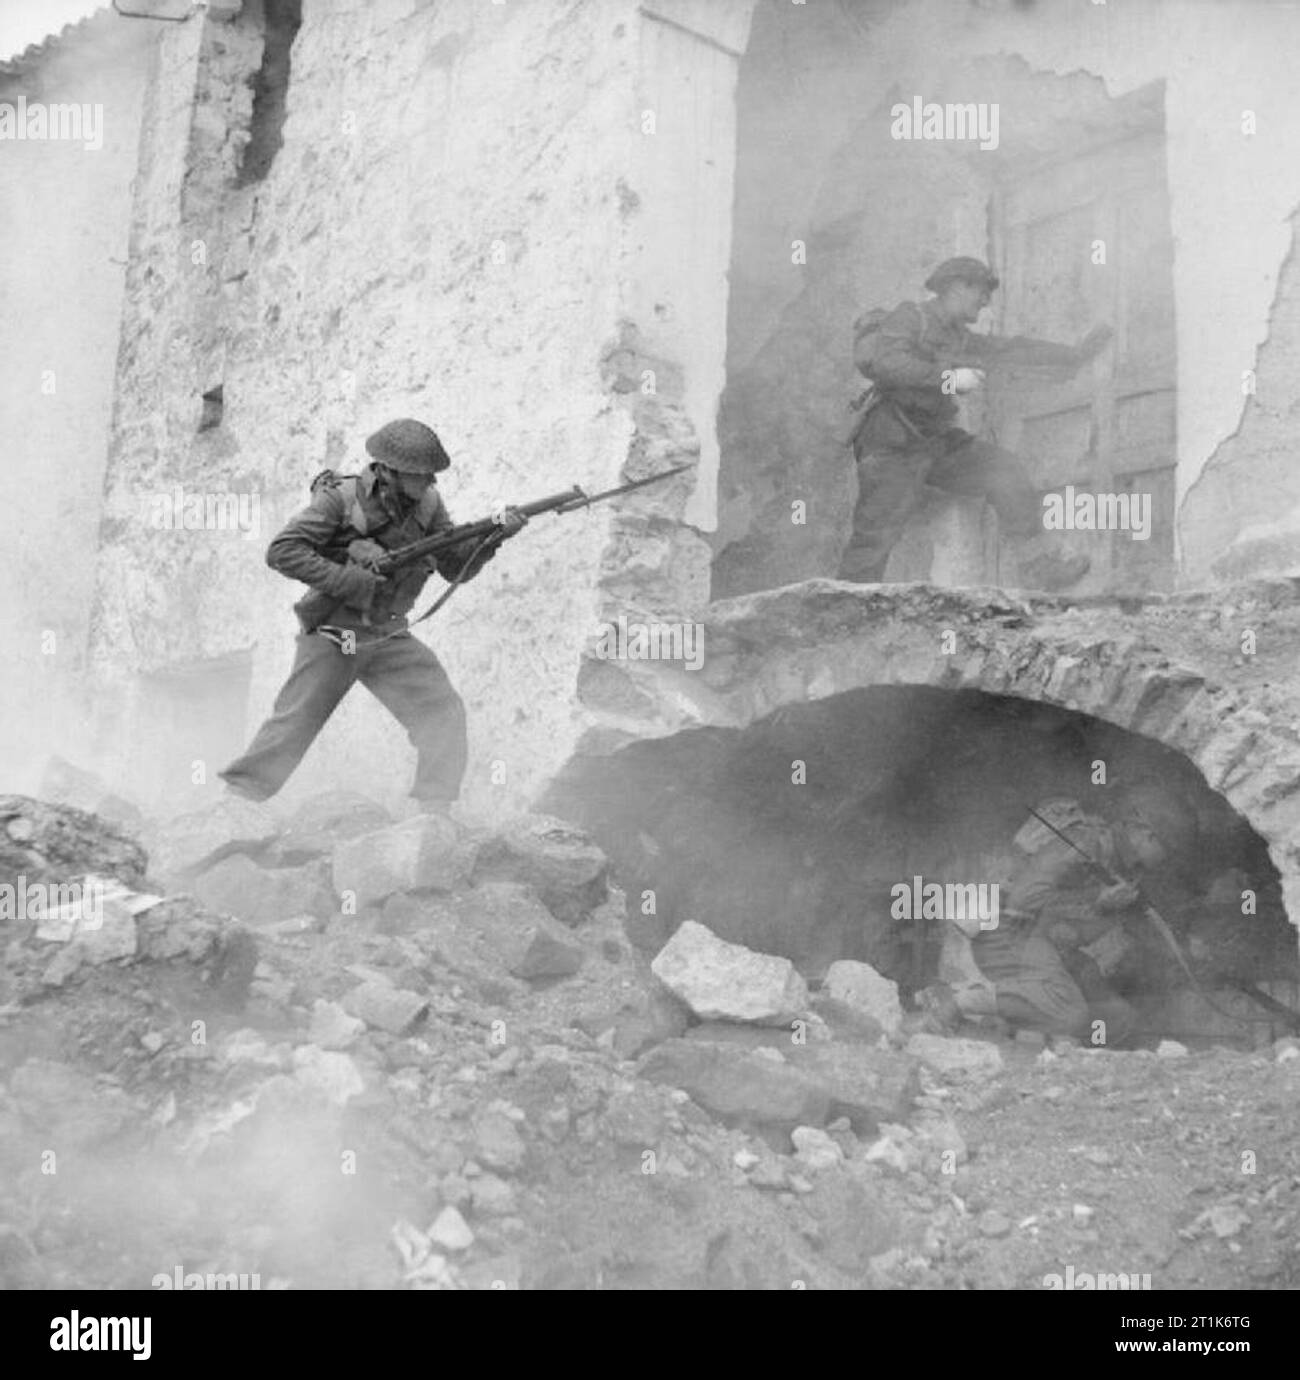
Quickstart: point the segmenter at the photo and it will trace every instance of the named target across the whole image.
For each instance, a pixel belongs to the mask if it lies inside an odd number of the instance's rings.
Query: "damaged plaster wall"
[[[1295,463],[1297,436],[1300,432],[1300,394],[1295,385],[1300,362],[1300,268],[1293,244],[1280,278],[1268,325],[1268,339],[1260,346],[1256,368],[1257,392],[1245,400],[1240,427],[1221,444],[1189,491],[1183,507],[1181,529],[1186,574],[1193,583],[1205,583],[1207,579],[1232,580],[1267,574],[1300,574],[1300,474]]]
[[[242,655],[251,659],[245,731],[263,718],[292,658],[294,588],[262,565],[264,544],[284,516],[304,504],[308,481],[319,468],[359,469],[364,436],[393,415],[416,415],[436,425],[454,460],[441,485],[458,520],[577,483],[600,490],[697,446],[691,427],[655,398],[652,417],[618,385],[621,344],[641,334],[630,278],[643,251],[632,228],[639,207],[638,91],[647,18],[630,5],[548,2],[500,9],[463,1],[436,6],[307,7],[292,52],[282,146],[263,181],[233,188],[261,46],[253,19],[185,25],[163,35],[164,59],[154,98],[162,115],[142,161],[128,311],[125,317],[95,644],[105,715],[123,744],[148,731],[138,689],[142,677],[170,671],[219,672]],[[447,608],[430,639],[470,707],[471,766],[464,795],[487,813],[517,807],[562,761],[582,722],[573,694],[580,660],[604,600],[599,583],[659,572],[663,598],[678,606],[702,595],[681,591],[675,542],[689,483],[667,495],[559,520],[539,520]],[[285,796],[351,781],[394,803],[408,789],[411,753],[400,728],[359,692],[332,719]],[[143,520],[142,500],[179,483],[191,490],[257,494],[261,532],[151,532]],[[191,795],[192,741],[168,745],[168,792]],[[221,424],[199,432],[204,391],[223,388]]]
[[[5,141],[2,147],[4,193],[0,194],[0,294],[6,321],[5,367],[0,370],[0,432],[5,438],[5,479],[22,548],[9,544],[2,642],[6,650],[7,703],[0,744],[7,789],[34,790],[42,760],[32,745],[76,754],[87,746],[78,687],[84,668],[103,478],[113,403],[114,359],[124,291],[126,251],[142,109],[154,44],[155,29],[101,13],[0,66],[0,103],[101,105],[102,117],[95,148],[80,140]]]
[[[1293,154],[1300,140],[1300,109],[1294,100],[1294,54],[1300,46],[1300,9],[1245,0],[1190,5],[1171,0],[1153,0],[1141,5],[1096,5],[1084,0],[1059,0],[995,14],[970,8],[959,12],[941,0],[919,0],[906,11],[915,41],[969,54],[1017,52],[1035,67],[1064,75],[1081,70],[1101,76],[1112,96],[1161,80],[1165,83],[1168,175],[1175,246],[1174,275],[1177,304],[1179,500],[1186,497],[1223,441],[1237,432],[1248,400],[1242,386],[1243,371],[1261,368],[1260,407],[1284,408],[1294,390],[1266,398],[1259,348],[1269,335],[1269,321],[1292,240],[1291,214],[1300,202],[1300,166]],[[1197,529],[1185,572],[1196,577],[1209,565],[1203,527]],[[1218,538],[1226,547],[1240,524],[1235,513],[1219,513]],[[1255,132],[1243,130],[1244,112],[1255,113]],[[1297,347],[1289,342],[1277,351],[1285,356]],[[1267,473],[1251,483],[1268,486]]]
[[[638,325],[640,344],[657,376],[654,360],[671,361],[667,385],[676,394],[699,443],[699,477],[685,519],[704,532],[715,527],[718,462],[716,411],[725,378],[724,342],[731,249],[736,135],[736,85],[739,61],[748,43],[753,0],[645,0],[640,7],[642,31],[639,107],[641,137],[635,150],[635,172],[627,194],[636,204],[628,288],[629,314]]]
[[[893,144],[902,173],[892,174],[888,147],[871,163],[864,151],[888,126],[892,101],[1000,101],[1001,145],[1034,144],[1036,126],[1062,117],[1037,91],[1045,79],[1064,78],[1060,100],[1098,78],[1113,99],[1159,83],[1163,89],[1177,320],[1177,494],[1187,498],[1220,442],[1236,432],[1247,402],[1241,383],[1267,333],[1300,186],[1292,152],[1300,136],[1300,114],[1289,99],[1300,12],[1247,0],[1215,5],[1098,6],[1083,0],[1047,0],[1019,6],[954,6],[941,0],[803,11],[773,2],[759,5],[741,79],[740,159],[728,383],[720,422],[723,444],[717,594],[829,573],[844,538],[852,493],[841,439],[847,401],[855,390],[847,326],[859,308],[920,294],[921,268],[950,253],[988,253],[978,168],[1003,156],[935,141]],[[1240,528],[1293,502],[1280,466],[1239,448],[1222,456],[1226,473],[1184,508],[1185,579],[1198,579]],[[1260,431],[1242,431],[1241,448],[1280,452],[1292,394],[1283,377],[1296,348],[1280,294],[1271,363],[1258,359]],[[808,524],[794,529],[785,510],[798,495],[811,501]],[[1008,60],[1028,64],[1022,90],[1004,84]],[[788,253],[795,238],[808,241],[808,266],[791,266]],[[1279,563],[1256,558],[1250,572],[1279,569]],[[763,474],[765,454],[781,459],[773,476]],[[1247,110],[1259,121],[1255,133],[1242,130]],[[1212,67],[1202,60],[1206,51],[1223,55]]]

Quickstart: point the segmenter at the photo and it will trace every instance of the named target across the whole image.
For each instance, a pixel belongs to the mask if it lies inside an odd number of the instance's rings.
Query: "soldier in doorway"
[[[923,302],[905,302],[892,311],[877,309],[863,313],[855,324],[855,366],[872,385],[857,401],[861,413],[851,438],[860,486],[851,535],[838,572],[839,579],[861,582],[883,581],[888,556],[908,521],[922,503],[926,485],[956,494],[984,496],[998,513],[1002,531],[1017,543],[1022,582],[1028,588],[1059,591],[1077,582],[1089,568],[1087,557],[1065,557],[1051,546],[1043,530],[1041,501],[1019,457],[954,425],[958,409],[953,395],[969,393],[983,385],[986,370],[997,365],[1035,365],[1076,372],[1102,351],[1112,332],[1099,325],[1074,346],[1027,338],[977,334],[970,330],[1000,282],[984,262],[957,256],[936,267],[924,285],[935,295]]]

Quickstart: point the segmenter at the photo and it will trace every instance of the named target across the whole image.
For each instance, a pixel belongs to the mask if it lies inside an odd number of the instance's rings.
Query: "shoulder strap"
[[[338,489],[349,515],[349,524],[363,537],[367,531],[367,520],[360,501],[357,475],[340,475],[328,468],[319,472],[311,481],[310,491],[313,495],[322,487]]]

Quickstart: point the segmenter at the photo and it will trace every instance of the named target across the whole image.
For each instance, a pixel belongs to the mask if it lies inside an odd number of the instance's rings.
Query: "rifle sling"
[[[410,632],[413,627],[431,617],[445,605],[465,579],[468,571],[483,552],[490,547],[498,545],[503,538],[503,531],[498,528],[483,537],[470,556],[462,565],[457,575],[448,586],[424,612],[409,622],[405,628],[388,633],[368,641],[366,646],[373,646]]]

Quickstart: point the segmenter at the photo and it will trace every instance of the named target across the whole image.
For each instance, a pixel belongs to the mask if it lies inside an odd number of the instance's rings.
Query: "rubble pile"
[[[154,1277],[258,1279],[257,1287],[877,1287],[964,1284],[989,1250],[1038,1249],[1052,1234],[1095,1230],[1067,1204],[1014,1214],[986,1184],[1003,1172],[980,1148],[1011,1096],[1058,1108],[1050,1087],[1096,1066],[1087,1055],[938,1034],[901,1006],[896,986],[865,963],[839,960],[814,991],[785,958],[732,944],[691,921],[650,961],[627,941],[627,903],[596,846],[562,820],[527,816],[494,833],[431,816],[395,823],[362,797],[314,800],[287,823],[240,802],[152,828],[150,854],[91,815],[12,797],[4,803],[15,864],[101,871],[117,881],[132,948],[49,970],[78,940],[39,937],[39,920],[6,923],[9,994],[0,1017],[0,1165],[14,1189],[0,1213],[0,1278],[10,1286],[147,1287]],[[1237,1241],[1262,1208],[1241,1196],[1200,1202],[1186,1216],[1189,1252]],[[1102,1055],[1114,1070],[1186,1069],[1201,1056]],[[1288,1171],[1274,1164],[1260,1190],[1279,1211],[1297,1206]],[[1299,1060],[1283,1049],[1252,1066],[1252,1078],[1294,1080]],[[58,1174],[42,1174],[41,1154],[58,1155]]]

